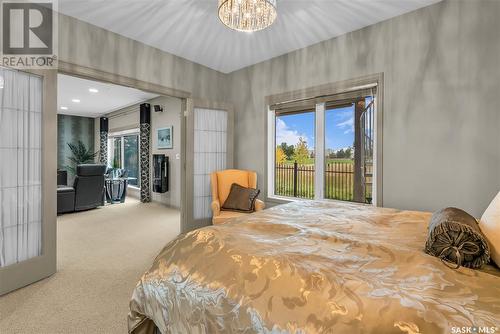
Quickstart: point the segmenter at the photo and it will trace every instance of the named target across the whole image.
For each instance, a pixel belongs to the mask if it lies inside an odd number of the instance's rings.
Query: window
[[[136,133],[128,133],[126,134],[117,134],[110,136],[109,141],[110,153],[108,156],[108,165],[117,169],[123,169],[127,171],[127,175],[129,178],[128,184],[131,186],[139,187],[139,135]]]
[[[112,149],[113,154],[109,157],[111,157],[111,164],[110,164],[112,168],[122,168],[122,156],[121,151],[122,153],[122,147],[121,143],[122,141],[122,137],[115,137],[113,138],[112,139],[112,143],[113,151]]]
[[[138,135],[132,135],[128,136],[123,136],[123,169],[128,170],[129,184],[137,187],[139,178],[139,144]]]
[[[269,124],[268,134],[270,143],[268,157],[268,192],[270,196],[310,199],[331,199],[372,204],[374,200],[374,169],[376,100],[376,88],[371,88],[304,101],[271,106],[268,120]]]
[[[285,113],[276,115],[275,128],[276,137],[275,170],[275,194],[281,196],[305,198],[314,198],[315,145],[314,141],[315,123],[315,110],[289,113]]]

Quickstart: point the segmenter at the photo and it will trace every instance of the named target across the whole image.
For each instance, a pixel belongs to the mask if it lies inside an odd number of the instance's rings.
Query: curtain
[[[194,109],[194,192],[193,215],[195,219],[201,219],[210,218],[212,214],[210,206],[211,200],[210,174],[216,171],[226,169],[227,153],[227,129],[228,115],[226,111],[205,109]]]
[[[0,267],[7,266],[41,255],[42,237],[41,229],[42,219],[41,196],[42,179],[41,175],[42,157],[41,137],[42,121],[42,81],[40,77],[17,71],[0,68],[0,99],[0,236]]]

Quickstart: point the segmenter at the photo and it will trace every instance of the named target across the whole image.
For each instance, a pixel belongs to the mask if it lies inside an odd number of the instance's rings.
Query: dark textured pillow
[[[489,246],[477,223],[476,219],[464,211],[456,208],[445,208],[434,213],[431,218],[428,237],[425,247],[426,253],[438,257],[444,261],[454,264],[457,268],[461,266],[472,268],[479,268],[490,261],[490,257]]]
[[[255,209],[255,202],[261,190],[256,189],[243,187],[235,183],[234,182],[231,186],[230,192],[228,196],[221,209],[228,211],[253,212]]]

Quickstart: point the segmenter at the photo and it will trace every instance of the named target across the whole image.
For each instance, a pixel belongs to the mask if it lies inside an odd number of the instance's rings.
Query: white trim
[[[324,102],[316,104],[315,112],[315,128],[314,132],[315,140],[315,162],[314,185],[314,200],[329,200],[324,197],[325,168],[326,148],[326,132],[325,134],[326,120],[325,116],[326,110],[326,104]],[[267,194],[266,198],[270,201],[285,202],[307,200],[307,199],[280,196],[275,194],[275,172],[276,128],[276,112],[268,106],[267,121]],[[379,161],[378,161],[380,146],[380,133],[379,96],[380,90],[373,94],[375,110],[374,115],[374,150],[373,154],[372,201],[372,206],[382,206],[381,200],[378,195],[379,193],[378,175]],[[361,86],[349,90],[357,90],[361,87],[365,88],[378,87],[378,83]]]
[[[267,157],[268,164],[267,168],[268,172],[267,182],[267,197],[271,198],[275,196],[275,187],[274,189],[275,181],[275,162],[276,140],[275,132],[276,126],[276,113],[268,107],[268,111],[267,115],[268,119],[267,125],[268,124],[267,134],[268,138]]]
[[[325,155],[325,103],[317,103],[315,110],[315,165],[314,186],[314,199],[317,200],[324,199],[324,185]]]
[[[378,119],[379,115],[378,114],[378,92],[373,95],[374,102],[373,100],[373,105],[375,109],[374,114],[374,118],[373,122],[374,126],[374,139],[373,158],[372,156],[373,164],[372,187],[372,204],[378,207],[383,205],[379,202],[378,195],[378,148],[379,124]]]

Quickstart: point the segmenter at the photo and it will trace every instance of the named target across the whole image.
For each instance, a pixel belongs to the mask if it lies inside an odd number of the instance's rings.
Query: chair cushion
[[[230,192],[232,184],[235,183],[243,187],[248,188],[249,186],[249,180],[248,171],[240,170],[225,170],[223,171],[216,172],[217,176],[218,192],[218,196],[220,203],[225,203],[226,200]]]
[[[222,211],[221,210],[220,215],[213,217],[213,219],[212,221],[214,225],[221,224],[229,221],[232,219],[240,217],[245,215],[249,213],[238,212],[232,211]]]
[[[221,209],[223,210],[247,212],[251,212],[255,211],[255,202],[261,190],[243,187],[235,183],[233,183],[229,194]]]

